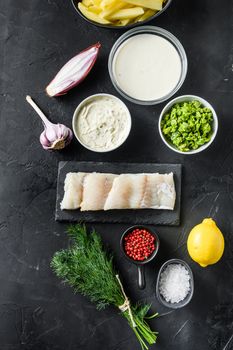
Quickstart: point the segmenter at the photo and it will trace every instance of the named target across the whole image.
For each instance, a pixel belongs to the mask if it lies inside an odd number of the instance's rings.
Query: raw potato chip
[[[128,3],[132,4],[136,6],[140,6],[151,9],[160,11],[162,9],[163,1],[164,0],[124,0]]]
[[[135,8],[123,9],[122,9],[116,12],[110,16],[110,20],[121,20],[135,18],[139,16],[144,14],[144,12],[143,8],[139,7],[133,7]]]

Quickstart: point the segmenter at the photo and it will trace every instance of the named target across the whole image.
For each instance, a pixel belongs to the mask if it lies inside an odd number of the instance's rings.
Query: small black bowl
[[[78,0],[71,0],[73,6],[76,11],[83,19],[92,24],[96,26],[104,28],[119,29],[128,29],[141,25],[143,25],[154,19],[164,12],[170,5],[172,1],[173,0],[166,0],[166,1],[162,9],[162,10],[159,11],[152,16],[145,20],[141,22],[134,23],[123,26],[118,26],[102,24],[95,22],[89,19],[83,15],[77,6],[78,2],[81,2]]]
[[[145,276],[144,265],[152,261],[155,257],[157,255],[160,244],[159,238],[158,235],[149,228],[145,226],[139,225],[140,226],[136,225],[127,229],[123,234],[120,240],[120,245],[121,249],[124,254],[125,258],[130,262],[136,265],[137,265],[138,273],[138,286],[140,289],[144,289],[146,285]],[[135,229],[143,229],[147,230],[150,234],[154,236],[156,244],[155,245],[156,247],[153,253],[146,259],[142,261],[138,261],[134,260],[127,255],[124,248],[124,240],[125,236],[126,236]]]
[[[160,269],[157,277],[156,290],[156,295],[159,302],[163,305],[169,308],[176,309],[181,308],[187,305],[191,300],[193,296],[194,290],[194,279],[192,271],[189,265],[184,261],[180,259],[170,259],[163,264]],[[169,264],[179,264],[185,267],[189,274],[190,278],[190,290],[188,294],[185,298],[185,299],[177,303],[171,303],[166,301],[160,293],[159,288],[160,277],[162,272],[166,269]]]

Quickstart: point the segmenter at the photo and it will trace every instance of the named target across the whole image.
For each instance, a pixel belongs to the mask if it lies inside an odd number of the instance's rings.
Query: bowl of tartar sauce
[[[168,99],[178,91],[184,82],[187,72],[187,59],[185,51],[182,45],[174,35],[167,31],[161,28],[153,26],[143,26],[143,27],[131,29],[125,33],[116,41],[111,50],[108,62],[108,67],[111,80],[114,86],[119,93],[131,102],[143,105],[154,105],[162,102]]]
[[[129,135],[131,128],[131,116],[127,107],[120,99],[113,95],[101,93],[89,96],[80,103],[74,112],[72,124],[74,134],[78,141],[86,148],[95,152],[107,152],[115,150],[123,144]]]

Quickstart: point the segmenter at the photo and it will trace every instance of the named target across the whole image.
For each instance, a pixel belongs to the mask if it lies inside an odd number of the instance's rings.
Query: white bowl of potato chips
[[[90,23],[100,27],[113,28],[129,28],[134,27],[138,25],[144,24],[155,18],[165,11],[169,6],[172,0],[80,0],[82,1],[75,0],[71,0],[74,7],[80,16]]]

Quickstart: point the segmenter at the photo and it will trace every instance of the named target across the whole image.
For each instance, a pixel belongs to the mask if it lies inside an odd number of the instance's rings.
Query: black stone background
[[[66,225],[54,222],[57,166],[60,160],[182,163],[184,167],[182,195],[182,223],[180,227],[156,227],[161,239],[161,247],[158,258],[146,271],[147,287],[143,292],[137,289],[135,267],[125,261],[119,249],[119,238],[127,225],[95,224],[105,243],[114,253],[116,265],[120,270],[125,287],[132,300],[146,300],[152,303],[152,311],[160,312],[160,317],[151,322],[151,326],[160,332],[157,345],[151,348],[159,350],[233,350],[233,217],[232,213],[233,205],[233,113],[232,109],[233,83],[233,0],[198,0],[194,1],[174,0],[170,8],[152,23],[170,31],[181,40],[187,53],[189,63],[188,76],[178,95],[189,93],[200,95],[214,105],[219,118],[219,131],[215,142],[207,151],[195,156],[181,156],[169,150],[160,139],[157,128],[158,116],[164,104],[151,107],[140,107],[127,102],[133,117],[132,131],[126,143],[119,150],[106,154],[95,154],[85,149],[75,141],[61,153],[50,153],[43,150],[37,140],[42,129],[39,118],[25,101],[25,95],[30,94],[53,121],[70,125],[74,109],[82,99],[94,93],[103,92],[117,94],[110,81],[107,69],[107,59],[111,47],[122,32],[97,28],[86,23],[74,11],[69,0],[19,0],[0,0],[0,176],[0,194],[0,350],[32,349],[39,350],[135,350],[140,348],[127,324],[115,310],[96,311],[94,305],[79,295],[74,295],[71,289],[61,284],[48,266],[55,251],[67,246]],[[195,292],[192,302],[182,310],[170,311],[160,306],[155,298],[155,282],[158,269],[165,260],[175,257],[182,258],[190,264],[195,276]],[[55,99],[48,98],[44,92],[44,88],[63,64],[76,53],[99,40],[103,46],[95,67],[85,82],[66,96]],[[207,216],[214,217],[225,236],[226,247],[223,259],[216,265],[203,269],[193,262],[188,256],[185,243],[189,230]]]

